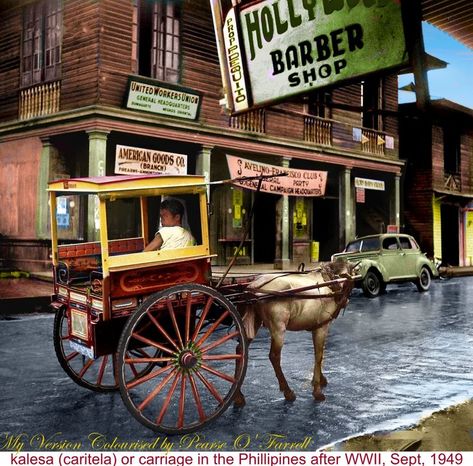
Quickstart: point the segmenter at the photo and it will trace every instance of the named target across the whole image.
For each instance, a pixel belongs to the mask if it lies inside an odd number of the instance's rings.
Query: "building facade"
[[[473,266],[473,110],[444,99],[432,100],[429,113],[420,113],[414,104],[403,104],[399,106],[401,114],[400,134],[401,140],[401,157],[406,159],[406,171],[404,191],[405,229],[415,234],[427,254],[442,260],[442,264],[457,266]]]
[[[400,225],[400,179],[403,163],[398,156],[397,75],[383,75],[306,95],[288,102],[234,116],[227,115],[218,104],[223,97],[219,63],[209,2],[205,0],[183,1],[111,0],[89,1],[70,0],[4,1],[0,7],[1,28],[0,86],[0,194],[3,213],[0,217],[0,257],[4,265],[30,270],[49,268],[49,233],[47,183],[52,179],[107,175],[137,171],[147,172],[170,168],[181,173],[204,174],[210,182],[230,178],[227,156],[278,167],[327,171],[327,187],[322,196],[286,196],[264,193],[258,194],[249,236],[237,260],[242,263],[274,263],[279,269],[310,261],[326,260],[357,235],[381,232]],[[255,195],[252,191],[228,185],[208,185],[211,202],[210,231],[215,264],[227,263],[239,244]],[[78,205],[70,200],[60,207],[64,221],[60,236],[63,241],[94,241],[98,236],[93,204]],[[116,223],[122,228],[133,230],[134,216],[126,212],[115,212]],[[146,92],[159,92],[157,101]]]

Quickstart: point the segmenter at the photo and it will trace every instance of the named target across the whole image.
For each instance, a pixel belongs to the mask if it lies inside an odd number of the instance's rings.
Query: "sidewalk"
[[[11,279],[8,274],[2,273],[8,278],[0,278],[0,314],[10,314],[34,312],[50,312],[49,305],[51,301],[51,296],[53,292],[52,282],[53,282],[52,272],[33,272],[28,274],[22,273],[10,273]],[[265,273],[273,273],[278,271],[273,264],[257,264],[253,265],[241,265],[233,266],[227,276],[227,278],[238,278]],[[473,267],[453,267],[441,268],[441,272],[442,276],[448,278],[462,276],[469,276],[473,275]],[[227,266],[212,266],[213,277],[218,280],[227,270]],[[22,275],[19,279],[15,277]]]

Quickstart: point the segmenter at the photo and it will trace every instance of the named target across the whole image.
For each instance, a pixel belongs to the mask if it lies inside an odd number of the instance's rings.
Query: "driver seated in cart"
[[[184,214],[184,206],[178,199],[171,198],[163,201],[160,206],[160,223],[161,225],[154,238],[144,249],[145,252],[149,251],[180,248],[192,246],[196,244],[195,240],[190,232],[182,226]]]

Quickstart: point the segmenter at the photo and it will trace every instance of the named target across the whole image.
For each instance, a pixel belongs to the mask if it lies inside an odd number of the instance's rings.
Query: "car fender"
[[[418,260],[417,269],[417,276],[419,276],[421,271],[422,267],[426,266],[429,270],[431,274],[432,277],[437,278],[439,275],[437,268],[436,268],[434,263],[425,256],[421,256],[419,262]]]
[[[382,278],[384,282],[388,282],[387,278],[388,276],[384,267],[378,262],[374,260],[368,259],[359,259],[351,261],[354,262],[358,261],[360,263],[357,268],[358,270],[358,275],[360,275],[362,281],[370,269],[374,269],[378,271]]]

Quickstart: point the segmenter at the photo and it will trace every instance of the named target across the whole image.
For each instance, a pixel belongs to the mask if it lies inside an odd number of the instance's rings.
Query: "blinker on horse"
[[[298,331],[302,330],[311,331],[314,349],[314,366],[312,382],[314,399],[319,402],[326,399],[321,389],[327,385],[327,380],[322,371],[324,348],[330,324],[348,304],[348,298],[354,285],[353,274],[354,265],[344,261],[337,261],[323,264],[311,272],[303,273],[287,273],[262,275],[248,285],[247,290],[254,296],[254,300],[240,304],[238,308],[243,317],[244,326],[250,343],[255,337],[260,327],[264,326],[269,329],[271,340],[269,358],[274,369],[280,388],[287,401],[294,401],[297,397],[288,384],[281,367],[281,355],[286,330]],[[236,406],[246,405],[244,396],[239,389],[234,399]]]

